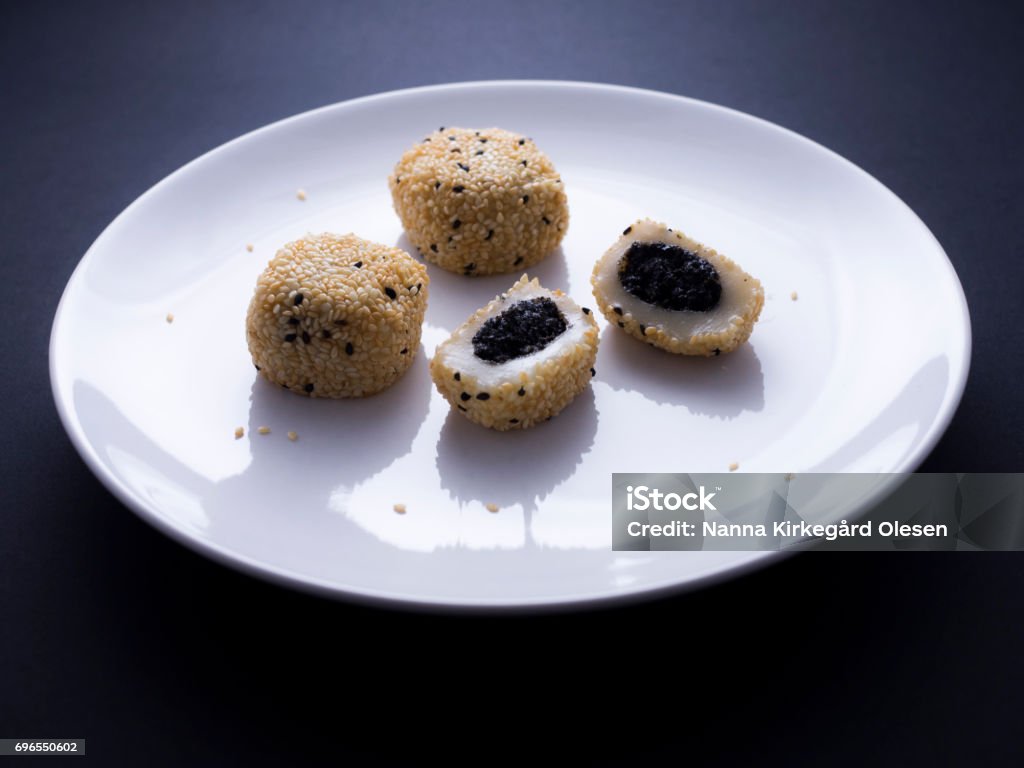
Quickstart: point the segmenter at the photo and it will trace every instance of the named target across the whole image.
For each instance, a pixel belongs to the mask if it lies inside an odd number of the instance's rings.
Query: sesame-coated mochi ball
[[[256,290],[248,308],[246,327],[248,345],[255,366],[267,379],[296,393],[331,398],[357,397],[374,394],[390,386],[409,368],[419,345],[429,285],[425,267],[400,249],[367,241],[353,235],[322,234],[306,236],[281,248],[257,280]]]
[[[426,259],[447,270],[468,275],[483,275],[524,269],[542,260],[558,246],[567,231],[569,220],[567,200],[560,176],[547,156],[529,138],[497,128],[483,129],[441,128],[405,152],[388,181],[395,208],[411,241]]]

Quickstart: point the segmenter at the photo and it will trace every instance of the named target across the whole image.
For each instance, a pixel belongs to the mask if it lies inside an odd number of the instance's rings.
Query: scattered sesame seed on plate
[[[234,431],[234,436],[236,440],[243,437],[245,432],[244,427],[238,426]]]
[[[798,295],[797,291],[793,290],[790,296],[790,297],[792,301],[797,301],[798,299]]]
[[[393,507],[394,511],[399,514],[405,514],[407,510],[406,505],[401,503],[396,503]]]
[[[254,244],[252,243],[247,243],[245,247],[248,252],[253,252],[254,250]]]
[[[730,472],[733,472],[739,469],[739,464],[736,462],[731,462],[733,463],[730,463],[728,468]]]
[[[258,429],[258,433],[262,435],[265,435],[270,433],[270,428],[266,426],[259,426]]]
[[[170,324],[174,322],[174,317],[173,313],[167,313],[166,318],[166,322]]]
[[[497,504],[493,503],[486,503],[486,508],[489,512],[494,513],[498,512],[500,508]]]
[[[303,201],[307,200],[307,194],[305,190],[300,188],[296,192],[296,196],[298,200]]]
[[[287,434],[288,439],[293,442],[295,442],[298,438],[298,434],[294,431],[289,431]]]

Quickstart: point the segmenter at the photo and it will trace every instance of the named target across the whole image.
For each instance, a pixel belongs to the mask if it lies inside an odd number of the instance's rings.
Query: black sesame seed
[[[464,164],[460,163],[457,163],[457,166],[464,171],[468,172],[470,170],[468,166]]]
[[[408,348],[403,348],[400,353],[400,354],[404,354],[403,355],[408,353]]]
[[[304,387],[304,391],[308,393],[312,393],[314,390],[314,384],[310,383],[307,383]]]
[[[488,139],[486,138],[482,138],[478,141],[480,141],[480,143],[487,143]]]
[[[623,235],[628,235],[632,231],[632,227],[630,226],[623,231]]]
[[[455,372],[453,377],[455,381],[461,381],[461,376],[460,372]]]
[[[618,322],[618,327],[620,328],[624,328],[625,326],[623,322],[621,321]]]
[[[284,340],[286,342],[294,342],[297,337],[297,334],[293,333],[292,333],[285,335]]]
[[[526,394],[525,390],[526,389],[521,387],[518,391],[518,395],[520,396],[524,396]]]
[[[467,401],[471,399],[471,395],[465,392],[462,392],[460,396],[460,397],[463,402]]]
[[[310,334],[308,332],[304,331],[302,335],[303,342],[308,344],[311,340]]]
[[[436,244],[431,244],[430,246],[430,250],[435,253],[438,253],[438,248]]]
[[[304,298],[303,294],[301,293],[297,293],[294,299],[294,305],[298,306],[299,305],[303,302]]]
[[[525,139],[521,139],[517,142],[521,146],[525,144]]]
[[[441,183],[439,182],[435,182],[435,190],[439,189],[441,185]]]
[[[388,298],[393,300],[397,298],[397,294],[392,287],[385,287],[384,291]]]
[[[291,325],[299,325],[300,322],[298,318],[292,317],[288,319],[288,324]]]
[[[582,310],[585,315],[589,315],[591,312],[591,310],[590,309],[586,307],[582,307]]]
[[[461,193],[465,190],[464,186],[458,185],[453,187],[453,192],[456,193]]]
[[[517,257],[515,261],[514,262],[514,266],[516,266],[520,265],[523,261],[523,257]]]
[[[472,271],[476,269],[476,265],[475,262],[472,262],[466,265],[465,265],[464,269],[468,272]]]
[[[363,262],[361,261],[357,261],[353,266],[356,268],[361,268],[363,264]]]
[[[613,310],[617,315],[621,316],[623,315],[623,311],[621,307],[617,306],[613,308]]]
[[[401,179],[399,178],[401,177],[396,177],[396,184],[400,184]]]
[[[450,235],[448,238],[448,242],[451,243],[453,239],[453,236]]]
[[[639,329],[641,333],[641,335],[645,335],[646,328],[646,324],[639,324]]]
[[[443,132],[445,130],[445,126],[440,126],[438,130],[439,132]]]
[[[456,147],[451,149],[450,152],[454,153],[459,152],[457,153],[461,153],[461,149]]]
[[[528,203],[529,201],[529,197],[528,195],[524,195],[522,198],[522,201],[524,205]]]
[[[718,348],[716,348],[713,350],[714,356],[718,356],[721,354],[721,350]]]
[[[550,225],[551,222],[550,221],[545,215],[543,218],[542,216],[542,221],[543,221],[545,225]]]
[[[596,376],[596,371],[593,367],[590,369],[592,376]]]
[[[255,369],[258,371],[262,370],[261,369],[259,365],[255,364],[254,365]]]
[[[489,399],[490,397],[489,393],[485,392],[481,392],[476,396],[478,400],[485,401]]]
[[[331,337],[331,333],[329,330],[325,329],[322,332],[322,337],[325,339],[330,339]]]
[[[431,138],[429,137],[427,137],[423,139],[423,142],[430,142],[431,140]]]
[[[510,423],[515,424],[519,422],[520,421],[516,418],[511,418],[510,421]]]
[[[346,344],[345,351],[347,355],[351,355],[354,354],[354,349],[353,345],[350,342]]]
[[[417,283],[416,288],[418,292],[422,289],[422,283]]]
[[[458,229],[461,225],[461,220],[457,219],[455,219],[452,223],[452,228],[454,229]]]
[[[455,141],[456,139],[457,138],[453,135],[452,135],[447,138],[451,141]]]
[[[460,411],[467,412],[467,409],[461,405],[459,405],[457,406]]]
[[[490,240],[493,236],[494,232],[493,228],[488,231],[487,237],[486,235],[485,240]]]
[[[525,168],[528,165],[526,160],[522,160],[521,163]]]
[[[479,156],[484,154],[484,152],[483,150],[479,150],[473,154],[476,156]]]

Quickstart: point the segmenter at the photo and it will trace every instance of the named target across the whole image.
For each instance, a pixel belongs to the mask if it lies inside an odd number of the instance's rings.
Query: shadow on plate
[[[520,504],[529,513],[560,484],[573,475],[582,458],[592,448],[597,430],[598,416],[593,390],[589,387],[554,419],[528,429],[499,432],[479,426],[454,411],[450,412],[441,430],[437,446],[437,465],[442,487],[455,499],[462,502],[471,501],[492,502],[504,507]]]
[[[620,391],[635,392],[657,403],[683,406],[692,412],[724,419],[734,418],[745,411],[761,411],[764,407],[764,379],[760,363],[752,345],[748,343],[731,353],[711,358],[676,355],[654,347],[606,325],[602,332],[597,363],[597,379]]]

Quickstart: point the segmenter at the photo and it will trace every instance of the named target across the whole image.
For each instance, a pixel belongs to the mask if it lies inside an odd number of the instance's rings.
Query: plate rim
[[[316,107],[255,128],[210,149],[183,164],[141,193],[104,227],[83,254],[65,284],[52,321],[48,346],[48,363],[51,391],[62,427],[87,468],[117,500],[158,531],[204,557],[267,582],[340,601],[409,610],[437,612],[528,612],[582,610],[644,600],[652,600],[703,588],[741,576],[791,556],[794,552],[749,552],[734,565],[720,567],[685,581],[625,588],[613,594],[570,597],[491,599],[413,596],[357,587],[343,587],[265,563],[190,534],[159,516],[109,472],[88,441],[70,402],[66,402],[58,385],[60,364],[56,353],[57,341],[68,298],[80,280],[98,245],[106,239],[111,229],[152,195],[196,165],[243,142],[319,114],[410,95],[485,88],[563,88],[623,93],[685,103],[688,107],[723,113],[767,131],[778,132],[852,169],[897,204],[942,256],[940,263],[955,288],[964,343],[958,354],[962,364],[951,378],[952,385],[936,417],[913,453],[892,470],[893,474],[914,471],[932,451],[949,426],[961,402],[971,368],[973,339],[970,314],[963,286],[945,249],[917,213],[895,192],[857,164],[825,146],[793,130],[755,115],[700,99],[647,88],[587,81],[540,79],[501,79],[432,84],[379,92]]]

